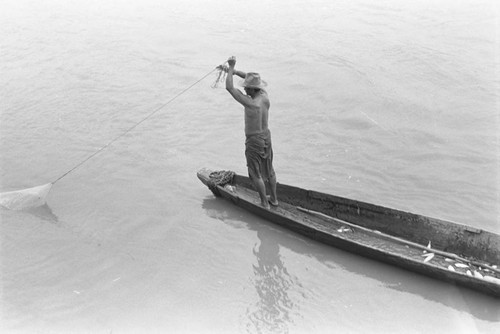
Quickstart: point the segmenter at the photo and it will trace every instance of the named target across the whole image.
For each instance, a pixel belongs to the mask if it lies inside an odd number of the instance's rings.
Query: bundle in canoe
[[[221,197],[267,220],[310,238],[335,247],[438,279],[482,292],[500,299],[500,270],[497,265],[500,264],[500,235],[470,226],[401,211],[376,205],[278,183],[277,187],[279,206],[268,209],[261,207],[259,197],[248,177],[229,172],[204,169],[198,171],[197,177],[217,196]]]

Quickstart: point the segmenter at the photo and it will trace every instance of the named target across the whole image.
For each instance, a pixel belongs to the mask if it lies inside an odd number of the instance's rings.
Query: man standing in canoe
[[[235,100],[244,106],[245,133],[246,137],[245,146],[245,153],[249,176],[257,189],[261,200],[261,205],[266,208],[270,209],[270,204],[274,206],[278,205],[276,190],[276,177],[273,165],[273,154],[271,138],[271,134],[268,125],[268,121],[270,102],[267,93],[263,88],[268,85],[261,79],[259,73],[247,73],[235,70],[235,65],[236,61],[235,57],[228,58],[228,65],[226,81],[226,89],[232,96]],[[242,93],[239,89],[235,88],[233,82],[233,74],[245,79],[241,83],[245,91],[246,95]],[[266,192],[265,182],[269,182],[271,194],[268,200]]]

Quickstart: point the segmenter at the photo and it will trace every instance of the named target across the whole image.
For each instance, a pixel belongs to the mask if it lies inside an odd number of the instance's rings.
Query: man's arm
[[[238,76],[244,79],[246,77],[246,73],[245,72],[234,69],[233,74]],[[217,69],[222,70],[227,73],[229,68],[223,65],[220,65],[216,67]]]
[[[245,95],[238,89],[234,87],[233,78],[233,74],[239,75],[245,73],[240,71],[235,71],[234,67],[236,62],[235,58],[232,57],[227,60],[229,65],[228,72],[226,78],[226,89],[233,97],[237,101],[244,106],[249,106],[253,105],[253,100],[249,97]]]
[[[246,77],[246,73],[242,71],[237,71],[239,70],[234,69],[233,73],[235,74],[233,75],[236,75],[244,79]]]

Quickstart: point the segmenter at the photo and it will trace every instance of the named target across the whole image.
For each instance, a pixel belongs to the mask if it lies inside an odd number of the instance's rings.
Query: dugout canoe
[[[478,228],[337,196],[278,183],[277,187],[279,206],[268,209],[262,207],[257,193],[248,177],[225,171],[214,171],[205,168],[197,172],[197,176],[214,194],[267,220],[310,238],[341,249],[403,268],[421,274],[478,291],[500,299],[500,235]]]

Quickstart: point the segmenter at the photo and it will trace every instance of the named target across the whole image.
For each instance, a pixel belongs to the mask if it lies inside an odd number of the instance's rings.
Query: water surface
[[[0,3],[0,82],[1,192],[25,188],[51,182],[133,126],[234,54],[238,70],[259,72],[269,84],[275,167],[280,182],[450,220],[499,233],[499,102],[497,8],[494,1],[362,1],[158,1],[45,1],[15,0]],[[243,122],[242,110],[223,88],[211,89],[215,72],[55,184],[44,207],[23,212],[1,210],[1,285],[2,326],[7,333],[240,333],[325,333],[329,332],[416,333],[492,333],[500,322],[500,304],[492,298],[334,249],[289,232],[216,198],[195,178],[198,168],[230,169],[245,174]]]

